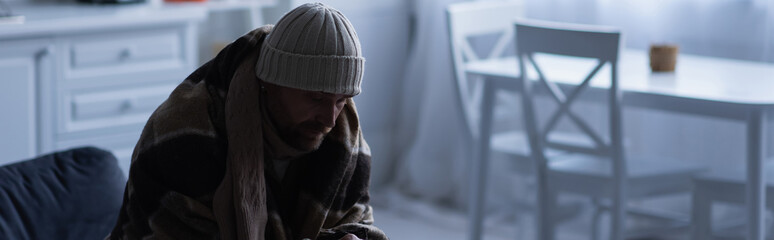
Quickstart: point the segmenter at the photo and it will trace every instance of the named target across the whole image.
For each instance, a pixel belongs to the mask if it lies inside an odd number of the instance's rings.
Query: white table
[[[620,53],[619,66],[619,81],[623,94],[623,105],[628,106],[655,109],[745,122],[747,133],[747,202],[749,239],[763,240],[764,228],[763,224],[765,205],[763,161],[765,157],[765,132],[767,119],[774,119],[774,64],[696,56],[683,54],[679,55],[675,73],[650,73],[647,51],[625,50]],[[484,99],[482,103],[479,146],[477,146],[477,168],[471,175],[471,183],[475,192],[471,197],[480,199],[472,206],[471,238],[476,239],[480,236],[482,221],[482,208],[485,191],[488,162],[488,150],[490,146],[493,93],[498,89],[520,90],[515,80],[520,75],[515,57],[470,62],[466,64],[466,73],[485,76]],[[557,75],[546,76],[558,82],[577,83],[594,66],[595,62],[579,62],[575,59],[571,59],[552,56],[536,56],[534,60],[561,67],[562,71]],[[609,86],[609,74],[598,74],[597,78],[590,85],[597,88]],[[528,72],[528,76],[537,76],[532,72]]]

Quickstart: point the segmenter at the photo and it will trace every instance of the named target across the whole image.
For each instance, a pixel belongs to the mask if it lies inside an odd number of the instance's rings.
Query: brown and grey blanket
[[[123,203],[117,225],[107,239],[338,239],[348,233],[352,233],[363,239],[388,239],[382,231],[373,226],[372,208],[368,205],[369,195],[370,151],[362,135],[354,103],[350,100],[318,150],[308,153],[295,153],[279,141],[269,121],[262,112],[260,89],[254,68],[262,42],[272,27],[266,26],[248,33],[226,47],[213,59],[195,71],[179,85],[149,119],[135,148]],[[272,160],[279,156],[292,157],[283,178],[276,177]]]

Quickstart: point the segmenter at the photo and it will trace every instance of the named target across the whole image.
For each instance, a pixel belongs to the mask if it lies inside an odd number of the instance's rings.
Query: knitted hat
[[[256,67],[256,74],[259,79],[277,85],[305,90],[338,94],[357,95],[361,90],[360,85],[364,70],[364,59],[361,54],[360,42],[354,29],[347,18],[337,10],[321,3],[307,3],[292,10],[283,16],[266,38],[262,45],[260,55]]]

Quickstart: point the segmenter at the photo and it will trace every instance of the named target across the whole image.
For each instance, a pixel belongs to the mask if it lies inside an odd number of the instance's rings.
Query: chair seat
[[[506,131],[493,134],[491,142],[491,148],[492,150],[508,154],[515,155],[530,156],[529,143],[525,132],[517,130],[513,131]],[[561,143],[574,144],[582,146],[591,146],[594,144],[585,136],[580,134],[568,133],[556,133],[551,135],[552,141]],[[549,149],[546,153],[547,157],[551,158],[562,154],[563,151]]]
[[[740,167],[710,172],[698,175],[694,179],[693,213],[696,224],[696,228],[693,233],[695,239],[704,239],[711,235],[718,239],[744,239],[747,228],[747,219],[725,219],[715,222],[712,221],[712,203],[718,202],[722,202],[741,205],[745,205],[746,193],[746,170],[741,165]],[[770,209],[774,209],[774,165],[768,163],[764,169],[766,176],[765,182],[766,186],[765,189],[766,207]],[[773,235],[770,234],[766,239],[772,239]]]
[[[720,201],[732,203],[743,204],[745,200],[746,184],[746,170],[742,168],[736,168],[734,169],[723,169],[723,171],[715,171],[697,175],[694,179],[694,184],[698,187],[710,189],[712,190],[707,192],[709,196],[704,196],[714,201]],[[766,186],[766,198],[768,207],[774,208],[774,164],[768,164],[765,166],[766,176],[765,182]]]
[[[691,188],[691,181],[693,176],[705,170],[705,168],[699,165],[675,160],[665,159],[637,158],[628,158],[627,174],[628,184],[627,189],[628,197],[634,198],[672,193],[683,192]],[[552,181],[558,181],[554,186],[559,186],[561,191],[573,192],[583,194],[589,194],[601,197],[611,196],[613,183],[612,165],[610,159],[584,154],[573,154],[559,157],[550,161],[550,173]]]
[[[528,139],[527,141],[526,134],[522,131],[515,130],[513,131],[501,132],[494,134],[491,139],[491,148],[492,150],[512,155],[529,156],[530,153]]]
[[[518,172],[532,174],[534,169],[534,162],[530,156],[529,144],[525,132],[515,130],[513,131],[507,131],[494,134],[491,139],[491,150],[504,153],[510,156],[513,164],[512,167],[516,168]],[[554,219],[558,222],[561,222],[572,219],[579,215],[582,209],[582,205],[577,202],[572,202],[559,205],[556,207]],[[535,202],[522,202],[514,204],[521,204],[521,209],[531,212],[537,208]],[[547,156],[558,156],[565,153],[557,150],[547,150]],[[570,137],[568,133],[567,136],[563,136],[562,139],[577,139]]]
[[[745,165],[740,165],[731,169],[723,169],[721,170],[708,172],[697,176],[696,178],[698,181],[715,182],[722,182],[737,183],[744,184],[746,181],[746,172]],[[765,181],[768,187],[774,186],[774,164],[765,164],[764,169],[766,176]]]
[[[746,222],[741,222],[733,226],[729,227],[713,232],[714,239],[733,240],[745,240],[745,234],[747,227]],[[770,240],[774,240],[774,235],[769,234],[768,236],[763,239]]]

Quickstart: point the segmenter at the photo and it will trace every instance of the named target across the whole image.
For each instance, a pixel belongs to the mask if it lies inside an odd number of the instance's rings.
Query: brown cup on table
[[[654,44],[650,46],[649,54],[650,58],[650,67],[653,72],[673,72],[675,69],[679,48],[677,45],[667,44]]]

